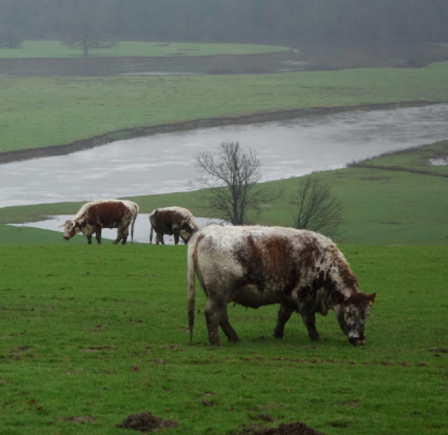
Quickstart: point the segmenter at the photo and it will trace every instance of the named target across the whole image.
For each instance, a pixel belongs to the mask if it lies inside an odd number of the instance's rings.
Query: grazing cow
[[[102,228],[117,228],[117,239],[112,243],[117,244],[121,241],[125,245],[129,232],[129,227],[131,224],[131,241],[133,242],[134,225],[139,211],[139,207],[136,203],[125,200],[107,199],[109,200],[99,200],[84,204],[75,216],[71,219],[66,221],[64,225],[64,239],[69,240],[77,233],[81,233],[87,237],[88,244],[92,244],[92,236],[95,232],[98,244],[101,244],[101,234]]]
[[[187,244],[193,234],[199,230],[199,228],[191,212],[185,208],[173,206],[173,207],[160,208],[155,210],[149,215],[149,219],[151,227],[149,239],[150,244],[152,244],[153,230],[156,232],[156,244],[165,244],[163,238],[164,234],[173,235],[176,246],[179,241],[179,237]]]
[[[220,345],[218,326],[222,328],[229,341],[236,342],[240,339],[228,320],[227,303],[232,302],[248,307],[257,308],[264,305],[279,304],[278,319],[274,332],[275,338],[282,338],[285,324],[295,310],[300,313],[311,341],[319,341],[320,337],[315,325],[315,312],[326,316],[330,308],[334,310],[341,329],[348,337],[351,345],[365,344],[364,324],[377,294],[365,295],[359,291],[357,280],[343,255],[331,240],[315,232],[278,227],[249,227],[213,226],[205,228],[193,235],[188,248],[188,299],[190,343],[193,335],[195,301],[195,272],[208,298],[205,310],[210,345]]]

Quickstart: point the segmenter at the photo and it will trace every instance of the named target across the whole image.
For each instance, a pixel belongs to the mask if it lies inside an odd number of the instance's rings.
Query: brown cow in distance
[[[101,233],[103,228],[117,228],[117,239],[112,243],[117,244],[121,241],[125,245],[129,232],[129,228],[131,225],[131,242],[133,242],[134,225],[139,211],[139,207],[136,203],[125,200],[108,199],[106,200],[99,200],[84,204],[75,216],[71,219],[66,221],[64,225],[64,240],[70,240],[76,233],[81,233],[87,237],[88,244],[92,244],[92,235],[95,233],[98,244],[101,244]]]
[[[154,230],[156,234],[156,244],[165,244],[163,237],[165,234],[170,235],[174,235],[174,241],[177,246],[180,237],[186,245],[193,234],[199,230],[199,228],[191,212],[185,208],[173,206],[174,207],[159,208],[155,210],[149,215],[149,219],[151,227],[149,239],[151,245]]]
[[[205,308],[205,314],[210,345],[220,345],[219,326],[230,341],[235,343],[241,339],[230,324],[227,313],[227,304],[232,302],[246,307],[257,308],[264,305],[279,304],[278,319],[274,332],[275,338],[283,338],[285,324],[295,310],[300,314],[312,341],[321,340],[315,325],[315,312],[325,316],[333,309],[339,324],[353,346],[366,343],[364,332],[365,322],[377,293],[369,295],[360,292],[357,280],[342,253],[331,240],[320,234],[310,231],[279,227],[209,226],[194,234],[190,241],[188,251],[188,304],[190,335],[192,340],[195,311],[195,273],[206,294],[208,301]]]

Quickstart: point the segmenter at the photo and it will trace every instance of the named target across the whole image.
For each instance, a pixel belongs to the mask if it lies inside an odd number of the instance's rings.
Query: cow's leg
[[[284,334],[284,328],[286,323],[290,318],[293,312],[293,309],[283,304],[281,304],[279,309],[278,312],[278,317],[276,326],[274,330],[273,336],[276,338],[283,338]]]
[[[92,235],[87,235],[86,237],[88,241],[88,244],[91,245],[92,243]]]
[[[97,226],[96,228],[95,226],[95,236],[98,244],[101,244],[102,229],[101,226]]]
[[[306,327],[311,341],[318,341],[322,340],[316,328],[315,323],[315,298],[311,297],[304,297],[299,304],[299,312]]]
[[[227,305],[225,305],[223,309],[220,312],[219,326],[220,326],[227,337],[229,342],[237,342],[241,341],[241,340],[236,332],[231,325],[228,319],[227,309]]]
[[[220,346],[221,344],[218,329],[220,317],[219,309],[213,301],[209,299],[205,308],[206,326],[207,324],[208,334],[210,345]]]
[[[126,244],[129,233],[128,227],[126,228],[122,231],[122,244],[124,245]]]
[[[158,245],[160,242],[163,246],[165,244],[164,242],[163,233],[157,233],[156,231],[156,244]]]
[[[121,228],[117,228],[117,236],[113,244],[118,244],[121,240],[122,244],[125,244],[127,239],[127,232],[125,227],[125,229]]]
[[[207,326],[210,344],[213,345],[219,346],[221,343],[218,330],[218,326],[220,326],[230,342],[237,342],[241,341],[236,332],[231,325],[228,319],[227,308],[227,302],[223,300],[213,300],[209,299],[205,309],[206,322]]]
[[[179,241],[179,232],[174,232],[174,239],[175,245],[178,245]]]

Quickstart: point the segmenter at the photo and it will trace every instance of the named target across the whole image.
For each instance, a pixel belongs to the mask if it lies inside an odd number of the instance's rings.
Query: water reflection
[[[64,156],[56,156],[0,165],[0,203],[1,207],[46,203],[81,201],[90,201],[102,198],[136,196],[189,190],[186,182],[198,175],[193,158],[198,152],[216,149],[221,141],[237,141],[244,147],[250,147],[256,150],[262,164],[262,181],[272,180],[304,175],[314,171],[340,168],[352,161],[370,157],[385,152],[430,143],[447,138],[448,105],[441,105],[381,111],[358,111],[259,124],[221,127],[163,134],[117,142]]]
[[[66,222],[65,221],[72,218],[72,215],[57,215],[48,220],[14,225],[15,226],[24,226],[50,230],[63,233],[65,229],[60,227]],[[149,234],[150,230],[149,215],[150,214],[140,213],[136,220],[134,230],[134,241],[140,243],[149,243]],[[223,221],[209,218],[195,217],[196,222],[200,228],[210,225],[225,224]],[[117,235],[117,229],[102,229],[102,238],[110,240],[115,240]],[[165,235],[164,240],[165,244],[170,245],[174,245],[174,236]],[[153,243],[155,243],[155,233],[153,239]],[[95,245],[96,241],[93,237],[93,242]],[[131,239],[129,235],[128,241],[129,243]],[[182,239],[179,244],[183,244]]]

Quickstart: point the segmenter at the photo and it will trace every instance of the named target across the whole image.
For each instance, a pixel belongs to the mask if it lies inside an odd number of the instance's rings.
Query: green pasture
[[[317,316],[317,327],[325,341],[311,344],[299,316],[294,315],[287,325],[285,340],[271,338],[276,319],[276,306],[255,310],[229,305],[229,319],[243,340],[236,344],[225,343],[219,349],[208,346],[204,315],[205,297],[197,285],[197,312],[193,344],[189,345],[187,317],[186,247],[135,245],[0,246],[0,435],[39,434],[124,434],[124,430],[114,427],[131,414],[150,412],[156,416],[177,421],[181,425],[176,429],[164,429],[163,433],[182,434],[236,434],[244,428],[240,425],[262,424],[268,426],[300,421],[328,435],[349,434],[445,434],[448,430],[447,278],[448,247],[381,247],[341,246],[365,293],[377,292],[378,296],[366,324],[367,345],[353,348],[339,328],[332,312],[326,317]],[[274,421],[266,423],[260,415],[269,416]]]
[[[250,44],[206,43],[184,43],[150,42],[120,41],[117,47],[112,49],[89,49],[89,57],[160,57],[183,56],[205,56],[228,55],[239,55],[281,52],[291,50],[287,47],[267,45]],[[63,45],[58,41],[38,41],[24,40],[20,49],[0,49],[0,59],[65,58],[83,58],[83,51],[71,49]]]
[[[343,221],[339,233],[334,239],[340,243],[358,245],[431,245],[446,246],[448,242],[448,166],[432,166],[429,159],[448,156],[448,140],[367,160],[361,163],[362,167],[356,166],[313,174],[332,186],[335,195],[343,204]],[[67,244],[58,233],[36,229],[3,225],[7,223],[19,223],[43,220],[47,216],[62,214],[75,214],[83,203],[64,203],[0,208],[0,244],[39,244],[58,243]],[[283,193],[278,201],[264,206],[260,216],[252,216],[252,223],[267,225],[292,226],[294,210],[291,203],[300,178],[292,178],[265,183],[263,186],[276,188]],[[181,192],[177,193],[134,197],[130,198],[139,204],[141,213],[149,213],[155,208],[176,205],[188,208],[197,216],[220,217],[212,215],[204,209],[202,200],[198,192]],[[67,243],[86,243],[84,238],[80,236]]]
[[[399,103],[414,101],[448,101],[448,62],[440,62],[421,69],[381,68],[271,74],[216,76],[101,77],[96,78],[58,77],[0,78],[0,152],[71,143],[75,141],[122,130],[135,130],[140,128],[185,121],[219,117],[238,117],[245,114],[264,113],[294,109],[309,109],[313,107],[354,106],[364,104]],[[126,133],[109,134],[109,141],[127,137]]]

